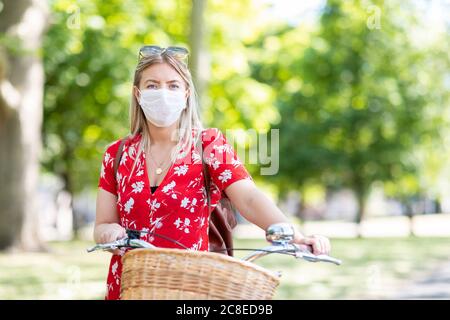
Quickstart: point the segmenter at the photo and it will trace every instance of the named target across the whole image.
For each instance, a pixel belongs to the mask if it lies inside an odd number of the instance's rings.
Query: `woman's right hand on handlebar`
[[[102,244],[111,242],[127,237],[126,229],[120,225],[116,223],[112,223],[110,224],[102,224],[95,227],[94,237],[95,243]],[[124,250],[118,249],[113,250],[107,250],[111,253],[117,255],[122,255]]]

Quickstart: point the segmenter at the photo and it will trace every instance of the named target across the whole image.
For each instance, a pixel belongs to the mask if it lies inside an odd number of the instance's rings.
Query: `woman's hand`
[[[297,232],[295,238],[293,242],[303,247],[309,251],[311,251],[311,247],[313,255],[329,255],[331,250],[331,246],[330,242],[328,238],[320,235],[304,236]]]
[[[95,231],[95,242],[101,244],[111,242],[127,237],[126,229],[120,225],[116,223],[111,223],[109,224],[103,224],[96,226]],[[107,250],[116,255],[122,255],[123,251],[120,249],[113,250]]]
[[[127,236],[125,228],[124,228],[120,225],[116,223],[113,223],[109,224],[104,224],[97,226],[97,233],[96,242],[101,244],[115,241],[119,239],[123,238]]]
[[[115,241],[126,237],[126,231],[120,224],[120,218],[117,209],[117,196],[101,188],[98,189],[96,208],[96,217],[93,237],[94,235],[94,240],[97,244],[101,244]],[[114,254],[120,254],[122,250],[114,250],[112,251],[108,250]]]

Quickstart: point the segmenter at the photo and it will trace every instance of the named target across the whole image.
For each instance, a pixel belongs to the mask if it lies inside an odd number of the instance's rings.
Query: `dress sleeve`
[[[226,189],[231,184],[239,180],[246,179],[253,180],[253,179],[245,167],[241,162],[232,146],[228,143],[226,138],[218,128],[210,128],[202,132],[204,159],[208,166],[212,182],[222,191]]]
[[[103,189],[117,196],[117,187],[116,180],[114,176],[114,160],[117,153],[120,142],[120,140],[118,140],[109,145],[103,155],[103,158],[101,166],[99,182],[98,187]]]

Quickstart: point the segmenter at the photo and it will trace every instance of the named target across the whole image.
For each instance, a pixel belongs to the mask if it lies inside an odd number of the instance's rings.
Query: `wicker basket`
[[[175,249],[159,248],[155,249],[135,249],[128,252],[124,255],[123,260],[121,299],[128,300],[142,299],[173,300],[218,299],[228,300],[235,299],[243,300],[272,299],[279,282],[279,277],[267,270],[252,263],[243,261],[221,254],[216,253]]]

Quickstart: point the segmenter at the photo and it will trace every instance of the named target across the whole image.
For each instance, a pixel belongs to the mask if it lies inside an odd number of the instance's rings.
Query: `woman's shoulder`
[[[218,128],[214,127],[210,127],[208,128],[204,128],[202,131],[202,137],[203,141],[209,141],[213,139],[215,139],[223,135],[222,131]]]
[[[109,155],[114,155],[117,151],[119,146],[122,139],[118,139],[111,142],[108,144],[107,145],[105,149],[105,152],[111,154]]]
[[[206,128],[193,128],[192,131],[192,138],[196,141],[201,138],[201,139],[203,143],[210,142],[217,139],[222,133],[221,133],[220,129],[213,127],[210,127]]]
[[[105,152],[109,153],[111,157],[115,157],[119,148],[120,145],[125,139],[124,146],[133,144],[140,141],[140,134],[136,134],[138,135],[129,135],[125,137],[122,137],[110,143],[106,146],[106,150]]]

